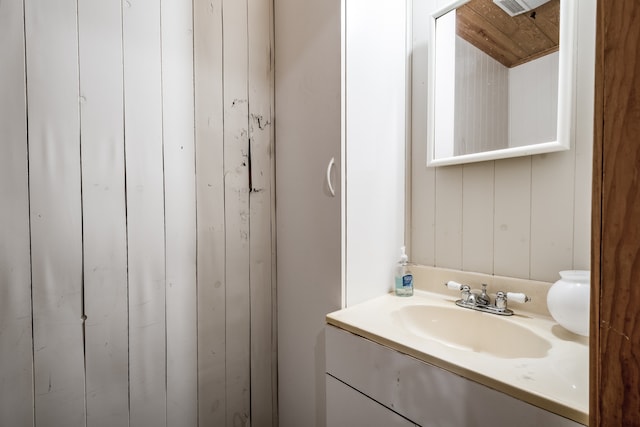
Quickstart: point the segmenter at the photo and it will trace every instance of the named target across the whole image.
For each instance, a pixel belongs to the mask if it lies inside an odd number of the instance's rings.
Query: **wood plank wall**
[[[0,174],[0,425],[5,426],[270,426],[277,424],[275,382],[273,184],[273,12],[270,0],[231,1],[125,0],[119,3],[83,0],[8,0],[0,3]]]
[[[411,245],[410,259],[420,264],[542,281],[554,281],[559,279],[558,271],[570,269],[589,269],[590,251],[590,214],[593,126],[595,19],[595,0],[580,1],[578,12],[577,63],[575,132],[570,151],[541,155],[435,168],[426,168],[426,61],[428,38],[427,16],[445,4],[445,0],[414,0],[413,25],[414,49],[413,53],[411,203],[410,235]]]

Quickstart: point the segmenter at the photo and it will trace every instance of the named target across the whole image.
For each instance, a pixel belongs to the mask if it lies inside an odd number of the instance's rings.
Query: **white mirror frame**
[[[436,23],[437,18],[470,1],[468,0],[456,0],[432,14],[430,19],[429,40],[428,83],[427,166],[441,166],[491,160],[569,150],[574,133],[574,122],[575,102],[577,15],[578,0],[560,0],[560,29],[558,99],[557,140],[549,142],[442,158],[434,158],[435,148],[435,63],[436,53],[435,49]]]

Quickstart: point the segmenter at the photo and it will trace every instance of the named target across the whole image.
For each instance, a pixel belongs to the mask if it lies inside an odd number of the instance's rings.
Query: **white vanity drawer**
[[[536,427],[542,425],[546,427],[580,427],[578,423],[527,403],[394,350],[333,326],[326,325],[326,369],[327,373],[419,425],[427,427],[449,427],[456,426],[499,427],[503,426]]]
[[[326,374],[327,410],[327,427],[416,427],[416,425],[365,395],[331,376],[332,375]]]

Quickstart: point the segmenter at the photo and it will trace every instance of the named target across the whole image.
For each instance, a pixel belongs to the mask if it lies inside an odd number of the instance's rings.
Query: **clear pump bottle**
[[[406,254],[404,245],[400,248],[401,252],[400,259],[396,267],[395,274],[395,296],[412,296],[414,287],[413,282],[413,275],[409,268],[408,257]]]

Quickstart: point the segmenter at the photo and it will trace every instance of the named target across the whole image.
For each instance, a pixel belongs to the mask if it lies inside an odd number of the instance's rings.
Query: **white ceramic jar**
[[[583,270],[568,270],[559,272],[561,279],[554,283],[548,292],[547,299],[548,309],[552,316],[561,326],[574,333],[584,336],[589,336],[590,290],[590,272]]]

